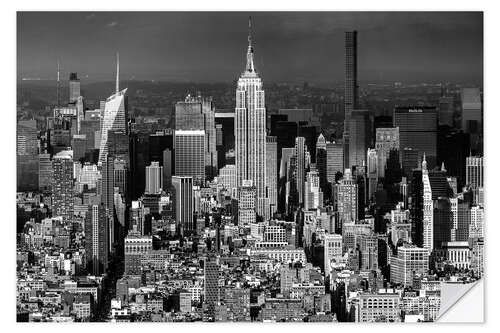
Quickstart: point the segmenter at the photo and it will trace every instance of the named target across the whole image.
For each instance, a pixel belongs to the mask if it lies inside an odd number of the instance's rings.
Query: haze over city
[[[40,13],[24,12],[17,16],[18,37],[18,79],[29,78],[55,80],[58,59],[64,76],[71,71],[78,72],[84,81],[113,81],[115,53],[120,51],[123,79],[195,82],[231,82],[237,78],[244,63],[247,30],[246,17],[253,16],[254,44],[256,52],[256,67],[266,82],[305,81],[316,83],[343,82],[343,33],[347,30],[360,30],[359,45],[359,81],[445,81],[482,83],[483,61],[483,40],[482,13],[478,12],[229,12],[44,12]]]

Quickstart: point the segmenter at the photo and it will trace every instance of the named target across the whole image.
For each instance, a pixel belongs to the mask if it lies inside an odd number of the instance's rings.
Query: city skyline
[[[68,86],[61,88],[60,61],[57,65],[57,86],[52,97],[29,85],[21,87],[17,107],[16,275],[16,310],[18,322],[341,322],[438,322],[450,302],[446,290],[455,285],[472,285],[484,278],[485,206],[484,183],[484,116],[482,86],[443,82],[445,74],[436,72],[444,84],[405,85],[401,82],[359,89],[361,69],[375,51],[363,48],[364,37],[385,35],[374,26],[367,30],[345,29],[339,46],[343,51],[343,88],[319,88],[304,82],[300,85],[263,85],[268,74],[299,77],[287,67],[297,54],[288,54],[274,70],[257,61],[260,55],[252,16],[248,16],[245,47],[234,57],[246,60],[238,69],[239,79],[230,86],[199,85],[195,92],[189,85],[152,89],[124,88],[120,78],[135,65],[121,61],[116,51],[114,91],[109,95],[106,85],[96,85],[93,94],[81,88],[82,73],[77,65],[70,70]],[[220,70],[207,54],[201,66]],[[297,38],[315,39],[294,29]],[[440,13],[426,13],[429,22]],[[426,46],[426,52],[436,52],[437,46]],[[110,22],[108,28],[120,26],[118,21]],[[424,48],[414,36],[410,42]],[[328,67],[328,60],[314,65]],[[398,62],[385,59],[388,66]],[[195,48],[201,44],[189,39]],[[174,13],[179,20],[185,14]]]
[[[482,82],[483,56],[482,12],[302,12],[154,12],[129,13],[125,12],[49,12],[43,13],[19,12],[18,17],[18,79],[27,78],[55,79],[58,59],[63,72],[75,71],[81,73],[82,78],[91,82],[111,80],[115,74],[109,70],[116,52],[122,53],[123,79],[199,82],[233,82],[245,61],[238,57],[246,35],[246,25],[241,23],[251,14],[254,22],[254,45],[261,50],[256,58],[256,67],[266,72],[266,82],[309,81],[314,83],[339,82],[343,80],[343,49],[337,46],[342,42],[344,31],[353,30],[364,31],[359,40],[359,81],[433,81]],[[71,20],[72,25],[65,25],[66,20]],[[65,33],[61,36],[62,26]],[[387,62],[389,56],[393,61]]]

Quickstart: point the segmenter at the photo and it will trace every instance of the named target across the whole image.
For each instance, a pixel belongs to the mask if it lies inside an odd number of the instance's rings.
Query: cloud
[[[117,23],[119,22],[114,21],[110,22],[107,24],[107,27],[114,27],[119,24]]]
[[[96,16],[96,14],[94,13],[92,13],[86,16],[85,17],[86,20],[91,20],[95,18]]]

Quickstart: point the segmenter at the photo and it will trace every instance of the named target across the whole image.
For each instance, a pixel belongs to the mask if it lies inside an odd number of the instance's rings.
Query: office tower
[[[356,243],[358,246],[358,253],[360,265],[359,269],[362,271],[374,271],[378,269],[378,239],[377,235],[373,233],[357,235],[356,239]]]
[[[232,196],[236,197],[237,181],[236,166],[231,164],[228,164],[219,170],[219,181],[224,187],[230,191],[231,195]]]
[[[350,128],[349,123],[350,125],[351,114],[353,110],[358,108],[358,94],[357,71],[357,31],[347,31],[345,34],[345,78],[344,101],[344,115],[345,113],[344,122],[344,168],[350,168],[350,147],[350,134],[349,132]],[[364,149],[363,156],[365,151]]]
[[[360,166],[366,165],[366,151],[370,145],[371,131],[371,121],[370,112],[367,110],[363,110],[353,109],[348,121],[349,131],[348,130],[349,137],[349,165],[345,167]]]
[[[284,121],[280,120],[274,124],[274,129],[271,130],[271,135],[272,135],[277,137],[278,153],[278,158],[281,159],[281,153],[283,148],[289,148],[294,147],[295,143],[295,138],[297,137],[298,129],[298,124],[295,122]],[[271,117],[278,116],[276,115],[271,115]]]
[[[367,152],[367,167],[368,189],[368,200],[373,198],[377,188],[379,174],[378,170],[379,164],[379,160],[378,156],[380,153],[380,151],[376,149],[371,149],[369,148]]]
[[[150,213],[149,209],[144,206],[143,202],[139,200],[140,201],[132,201],[131,203],[129,219],[130,219],[129,224],[129,230],[137,232],[143,235],[147,234],[146,220],[146,216]]]
[[[421,248],[414,245],[405,243],[397,248],[397,255],[391,256],[390,275],[390,279],[391,283],[403,284],[405,286],[413,286],[414,277],[419,275],[423,276],[427,274],[429,269],[429,257],[430,253],[427,249]]]
[[[257,213],[261,216],[264,216],[266,193],[265,161],[266,155],[266,115],[264,91],[262,87],[262,81],[255,68],[254,63],[254,54],[251,37],[251,33],[249,32],[248,40],[247,61],[245,69],[238,80],[236,92],[235,125],[235,144],[236,162],[238,187],[242,186],[244,180],[251,180],[256,190]]]
[[[450,201],[449,197],[439,197],[433,201],[433,250],[439,250],[443,249],[444,244],[451,241],[451,236],[453,228],[453,219]]]
[[[191,131],[205,131],[204,154],[204,163],[206,170],[206,175],[208,179],[213,179],[218,169],[217,159],[216,142],[215,113],[215,109],[211,98],[203,98],[200,96],[195,97],[190,95],[188,95],[183,102],[176,103],[175,110],[175,130]]]
[[[277,137],[273,136],[266,136],[266,176],[267,196],[269,200],[269,209],[267,212],[266,216],[271,217],[277,210],[277,187],[278,189],[277,180],[278,171],[277,148]]]
[[[316,170],[312,170],[307,172],[304,192],[304,210],[307,210],[321,208],[323,205],[323,192],[321,191],[318,172]]]
[[[83,187],[85,186],[89,189],[95,189],[97,186],[97,184],[101,177],[101,173],[98,169],[97,165],[86,162],[81,169],[81,170],[76,177],[78,185],[77,187],[80,192],[83,192]]]
[[[409,207],[410,211],[411,231],[411,236],[413,244],[423,248],[423,208],[424,210],[423,201],[423,177],[422,170],[419,168],[413,170],[411,174],[410,189],[410,194]]]
[[[17,126],[17,147],[16,151],[17,155],[28,155],[33,156],[38,154],[38,141],[37,136],[38,132],[37,129],[36,120],[22,120],[18,121]]]
[[[378,160],[378,173],[379,177],[383,178],[385,174],[385,169],[390,150],[395,149],[399,151],[400,147],[399,132],[399,128],[397,127],[395,128],[376,128],[375,141],[375,149],[377,150]],[[413,166],[416,167],[416,164]]]
[[[327,181],[333,184],[335,183],[335,176],[338,172],[342,173],[343,169],[344,159],[344,152],[342,143],[330,142],[326,142],[327,172]]]
[[[403,171],[403,175],[407,177],[411,177],[414,169],[419,168],[419,151],[415,149],[409,148],[405,148],[400,151],[401,153],[402,165]]]
[[[473,189],[475,189],[483,187],[483,157],[475,156],[470,156],[466,158],[466,184]]]
[[[167,148],[163,152],[163,186],[162,184],[163,189],[167,190],[171,187],[172,183],[171,178],[172,180],[172,173],[173,165],[172,161],[173,157],[172,154],[172,150]]]
[[[306,163],[306,155],[308,151],[306,146],[304,137],[297,137],[295,141],[295,155],[296,159],[295,160],[296,164],[295,169],[295,184],[298,195],[298,204],[303,206],[304,200],[304,190],[305,174],[307,166]]]
[[[461,95],[462,118],[462,130],[466,133],[478,134],[482,132],[482,108],[481,93],[479,88],[463,88],[462,87],[460,97]]]
[[[311,162],[316,162],[316,146],[317,136],[316,127],[307,125],[308,124],[299,123],[297,134],[298,137],[304,137],[305,139],[305,144],[310,154],[311,158]]]
[[[220,301],[219,275],[220,271],[219,260],[218,258],[207,257],[204,263],[204,296],[205,294],[204,302],[205,314],[208,321],[215,321],[215,313],[216,307]]]
[[[73,152],[73,157],[74,161],[80,161],[84,159],[87,151],[87,142],[86,135],[79,134],[75,134],[72,139],[71,142],[71,148]]]
[[[103,161],[101,170],[102,182],[101,197],[101,201],[104,205],[108,217],[112,217],[113,212],[114,190],[115,185],[114,182],[114,158],[110,156],[106,156],[106,157]]]
[[[446,126],[453,127],[454,125],[454,98],[451,96],[441,96],[439,100],[439,118],[438,116],[440,126]]]
[[[108,152],[108,131],[122,131],[127,134],[127,121],[128,121],[126,101],[126,95],[127,88],[120,91],[119,88],[119,59],[117,54],[116,86],[115,93],[106,99],[101,125],[101,132],[99,154],[99,163],[103,163]]]
[[[73,164],[72,151],[62,151],[54,156],[52,161],[53,171],[53,177],[51,189],[52,197],[52,210],[53,216],[63,216],[63,221],[66,223],[71,223],[73,215],[74,200],[73,197]]]
[[[343,253],[342,252],[342,235],[336,234],[326,234],[324,241],[324,272],[325,278],[329,276],[331,270],[335,264],[339,264],[342,258]]]
[[[129,231],[124,241],[124,275],[139,275],[142,273],[141,266],[141,257],[147,253],[152,250],[152,236],[145,236],[133,231]]]
[[[358,220],[358,186],[355,179],[352,176],[351,169],[345,169],[344,175],[338,184],[335,185],[336,189],[336,196],[337,208],[339,215],[340,220],[342,225],[346,223],[354,222]]]
[[[69,82],[69,103],[76,103],[81,95],[80,88],[80,81],[77,76],[77,73],[70,73]]]
[[[469,234],[468,232],[469,238],[480,238],[484,237],[484,208],[479,206],[473,206],[471,207],[470,208],[470,217]]]
[[[298,109],[300,108],[295,108],[293,109],[279,109],[278,111],[278,115],[285,115],[286,117],[285,121],[289,121],[299,123],[304,123],[313,124],[314,119],[313,110],[310,108],[306,108]]]
[[[425,154],[431,169],[436,165],[437,147],[437,111],[435,107],[409,106],[405,107],[395,107],[393,120],[394,122],[394,127],[399,127],[400,150],[406,148],[411,148],[419,151],[419,160],[425,152]]]
[[[177,226],[176,231],[182,236],[188,235],[194,231],[193,216],[194,209],[193,208],[193,178],[184,176],[172,176],[172,185],[174,189],[175,217]]]
[[[445,164],[449,175],[457,177],[457,183],[458,189],[462,189],[466,184],[466,158],[471,154],[470,134],[455,130],[451,130],[447,127],[441,126],[438,132],[438,144],[437,149],[438,161],[437,165]]]
[[[114,158],[119,158],[125,160],[128,166],[130,164],[129,141],[129,137],[125,131],[119,130],[109,130],[108,133],[108,155]]]
[[[38,174],[39,180],[38,182],[40,191],[46,191],[50,190],[53,174],[53,169],[52,162],[50,158],[50,154],[46,153],[42,153],[44,154],[39,154],[39,165]]]
[[[434,219],[433,215],[434,211],[433,206],[432,192],[427,165],[427,164],[424,152],[422,163],[422,187],[423,201],[422,205],[423,211],[422,221],[423,227],[423,247],[431,252],[433,251],[434,247],[434,232],[433,228],[434,224]]]
[[[152,161],[150,166],[146,166],[146,181],[145,194],[156,194],[161,193],[163,181],[163,167],[159,166],[159,162]]]
[[[256,189],[253,185],[252,181],[248,180],[243,182],[239,188],[238,199],[238,226],[248,226],[256,222]]]
[[[402,242],[402,243],[411,241],[411,230],[410,215],[410,211],[404,209],[403,202],[399,202],[396,206],[396,209],[391,210],[390,215],[391,213],[390,227],[392,244],[394,244],[394,246],[398,246],[398,242]]]
[[[316,146],[316,168],[317,168],[320,181],[320,187],[324,192],[326,187],[327,181],[327,157],[326,140],[321,132],[317,139]]]
[[[101,125],[101,120],[100,116],[90,119],[85,119],[80,122],[80,135],[85,135],[87,142],[87,150],[90,151],[94,149],[99,149],[100,145],[100,133],[99,133]]]
[[[222,133],[222,147],[218,147],[217,150],[222,157],[223,155],[224,163],[229,164],[234,164],[235,134],[235,114],[234,109],[217,109],[215,113],[215,124],[220,126]],[[220,168],[224,166],[224,164],[220,164],[219,167]],[[231,152],[231,156],[225,156]]]
[[[106,214],[106,210],[103,204],[88,205],[88,210],[85,219],[85,252],[87,260],[87,268],[90,274],[97,275],[101,275],[107,270],[108,264],[108,250],[109,246],[108,244],[109,240],[108,235],[108,220]]]
[[[17,155],[17,191],[21,191],[25,192],[32,191],[36,191],[39,187],[39,177],[38,173],[39,167],[39,160],[37,155]]]
[[[114,181],[113,181],[115,189],[118,188],[118,192],[125,197],[129,196],[127,191],[128,187],[128,167],[126,161],[122,159],[116,158],[113,160],[113,164]]]
[[[175,137],[174,157],[175,165],[175,176],[192,177],[195,185],[204,185],[205,181],[205,130],[175,130]]]

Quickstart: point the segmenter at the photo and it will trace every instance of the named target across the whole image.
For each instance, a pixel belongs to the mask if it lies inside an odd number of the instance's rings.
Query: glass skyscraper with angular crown
[[[127,122],[125,96],[127,89],[119,90],[119,59],[117,54],[116,88],[115,93],[108,98],[105,103],[104,114],[102,115],[101,136],[99,155],[99,162],[101,165],[104,161],[108,152],[108,132],[113,131],[122,131],[126,133],[127,129]]]
[[[260,216],[264,216],[267,201],[265,184],[266,174],[265,160],[266,152],[266,114],[264,92],[261,79],[256,71],[254,64],[253,51],[251,35],[249,31],[246,67],[238,80],[236,94],[235,121],[235,141],[237,177],[237,184],[239,188],[245,180],[251,180],[256,189],[256,211]],[[249,30],[250,32],[250,22],[249,20]]]

